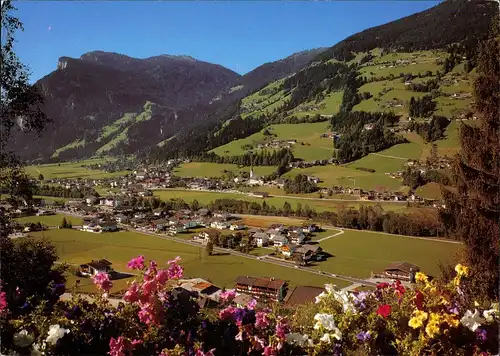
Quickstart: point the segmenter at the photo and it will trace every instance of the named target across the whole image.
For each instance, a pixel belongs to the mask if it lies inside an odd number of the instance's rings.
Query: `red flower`
[[[384,305],[380,305],[376,313],[381,316],[385,318],[386,318],[390,315],[391,311],[391,306],[387,304],[382,304]]]
[[[389,283],[385,282],[381,282],[383,283],[380,283],[377,285],[377,289],[384,289],[390,286]]]
[[[421,292],[417,290],[415,294],[415,296],[414,301],[417,308],[417,309],[422,310],[424,300],[424,296]]]
[[[397,280],[394,284],[393,286],[395,290],[398,297],[402,297],[406,291],[404,286],[403,286],[399,280]]]

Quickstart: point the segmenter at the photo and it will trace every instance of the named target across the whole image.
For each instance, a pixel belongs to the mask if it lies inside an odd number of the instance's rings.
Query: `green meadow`
[[[61,178],[73,178],[96,179],[112,178],[125,175],[130,172],[124,171],[110,173],[100,170],[88,169],[82,166],[96,164],[111,160],[116,160],[116,158],[108,158],[102,159],[91,159],[73,162],[68,162],[49,164],[26,166],[26,172],[37,179],[40,173],[44,176],[44,179]]]
[[[329,121],[316,123],[284,124],[270,125],[260,132],[249,136],[243,139],[236,140],[222,146],[218,147],[210,151],[220,155],[241,155],[249,151],[244,148],[245,145],[252,145],[254,148],[250,151],[258,152],[257,144],[264,143],[266,138],[263,133],[266,130],[277,136],[269,137],[268,140],[272,140],[276,139],[281,140],[296,139],[297,143],[291,146],[293,154],[296,158],[300,158],[306,161],[310,161],[320,159],[328,159],[332,157],[333,153],[333,144],[331,139],[325,138],[320,138],[321,134],[329,132]]]
[[[232,171],[235,175],[239,172],[250,172],[251,167],[245,167],[234,164],[223,164],[203,162],[191,162],[182,164],[174,170],[175,175],[182,177],[221,177],[224,175],[224,171]],[[256,175],[269,175],[276,171],[276,167],[272,166],[257,166],[253,168]]]
[[[326,261],[319,263],[314,268],[325,271],[364,278],[370,277],[371,272],[382,272],[390,263],[406,261],[418,265],[424,273],[435,276],[440,274],[439,263],[454,263],[461,246],[460,244],[449,243],[436,240],[426,240],[396,235],[365,231],[345,230],[342,234],[321,242],[320,246],[326,251],[334,255]]]
[[[273,277],[287,280],[294,285],[303,285],[322,286],[326,283],[334,283],[340,286],[345,286],[349,283],[322,276],[304,272],[233,255],[223,255],[205,256],[204,248],[182,244],[174,241],[129,231],[123,232],[96,234],[72,230],[55,229],[43,232],[32,233],[33,236],[44,236],[50,239],[55,245],[61,262],[66,262],[76,265],[103,258],[107,259],[113,263],[113,267],[116,271],[123,272],[131,271],[125,266],[129,260],[138,255],[143,255],[148,259],[154,259],[160,267],[166,267],[167,261],[180,255],[185,277],[192,278],[198,277],[206,279],[220,287],[232,288],[237,277],[241,275],[246,276]],[[85,278],[81,278],[85,285],[84,290],[95,290],[89,280]],[[125,287],[126,280],[114,281],[120,289]]]
[[[64,217],[67,221],[73,225],[82,225],[83,219],[72,216],[68,216],[59,214],[54,215],[40,216],[32,216],[17,218],[14,220],[22,224],[27,223],[37,223],[39,222],[47,226],[60,226]]]

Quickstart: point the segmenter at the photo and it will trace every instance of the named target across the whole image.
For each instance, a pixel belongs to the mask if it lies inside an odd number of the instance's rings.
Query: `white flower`
[[[483,317],[487,320],[485,321],[491,322],[493,321],[496,315],[498,315],[498,311],[494,309],[489,309],[491,310],[484,310],[483,313]]]
[[[54,324],[56,325],[51,325],[49,329],[47,339],[46,337],[46,342],[50,344],[55,345],[59,339],[63,337],[66,334],[70,332],[70,330],[69,329],[65,329],[60,327],[59,324]]]
[[[295,344],[299,346],[301,346],[305,345],[306,342],[308,342],[308,335],[303,335],[299,333],[290,333],[286,335],[286,339],[288,343]]]
[[[31,350],[30,355],[31,356],[41,356],[43,355],[41,351],[40,350],[40,345],[38,344],[34,344]]]
[[[331,294],[337,290],[336,286],[332,284],[325,284],[325,290],[330,294]]]
[[[34,337],[33,336],[28,334],[28,331],[23,329],[18,333],[14,334],[13,338],[13,342],[15,346],[22,347],[27,347],[31,345],[34,341]]]
[[[333,330],[333,337],[338,340],[341,340],[342,338],[342,333],[339,328],[335,327]]]
[[[322,299],[327,297],[328,295],[327,293],[323,292],[322,293],[315,297],[315,302],[316,304],[320,303]]]
[[[476,308],[473,314],[470,310],[466,311],[464,315],[461,319],[460,321],[464,326],[468,328],[472,331],[476,331],[476,330],[481,324],[484,320],[480,315],[480,313]]]
[[[343,290],[341,291],[333,291],[332,293],[334,297],[338,302],[342,304],[344,313],[348,311],[353,312],[351,313],[356,313],[356,309],[352,301],[352,297],[351,296],[347,291]]]
[[[333,320],[333,315],[329,314],[321,313],[319,313],[314,316],[314,320],[318,321],[317,322],[314,327],[316,330],[322,327],[328,330],[334,330],[335,327],[336,329],[334,318]]]
[[[326,333],[320,338],[320,341],[325,343],[330,344],[331,340],[330,342],[330,334]]]

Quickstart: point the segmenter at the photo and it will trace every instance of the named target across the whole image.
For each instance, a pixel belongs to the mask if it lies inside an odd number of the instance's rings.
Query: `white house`
[[[224,221],[213,221],[210,225],[211,228],[214,228],[222,230],[223,229],[227,229],[231,226],[230,225],[228,222]]]
[[[98,198],[92,195],[90,196],[89,196],[85,198],[86,204],[91,205],[95,204],[98,200]]]
[[[300,233],[290,232],[289,235],[290,242],[297,245],[304,243],[305,239],[305,235],[301,232]]]
[[[266,233],[258,232],[253,235],[254,243],[255,241],[256,246],[260,247],[267,246],[269,243],[269,238],[267,234]]]
[[[272,239],[273,245],[276,246],[280,247],[284,245],[288,244],[288,240],[286,237],[286,236],[279,234],[280,235],[275,235]]]
[[[241,230],[245,230],[245,225],[241,224],[232,224],[229,229],[233,231]]]
[[[120,199],[112,197],[107,197],[105,198],[101,198],[100,200],[100,204],[101,206],[116,207],[120,206],[122,203],[122,201]]]
[[[84,223],[82,226],[81,231],[97,233],[100,233],[101,231],[101,226],[95,223]]]
[[[129,221],[128,217],[122,214],[120,214],[115,216],[115,220],[119,223],[123,224],[128,222]]]

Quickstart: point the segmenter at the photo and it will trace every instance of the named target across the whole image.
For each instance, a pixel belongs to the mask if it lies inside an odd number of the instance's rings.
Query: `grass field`
[[[287,202],[291,205],[292,209],[296,209],[299,203],[303,208],[307,205],[318,212],[327,211],[336,211],[340,206],[358,208],[363,205],[372,205],[380,203],[385,210],[399,211],[403,211],[407,208],[405,204],[390,202],[381,202],[359,201],[346,200],[341,202],[324,199],[309,200],[301,199],[292,196],[288,197],[271,197],[263,199],[249,196],[244,194],[230,193],[223,193],[174,189],[153,190],[154,195],[163,200],[175,199],[180,198],[187,202],[191,202],[196,199],[201,204],[207,204],[218,199],[234,199],[260,203],[261,205],[264,200],[270,206],[278,208],[283,208],[284,203]]]
[[[44,179],[59,178],[73,178],[96,179],[100,179],[116,177],[126,175],[127,171],[109,173],[101,170],[91,170],[81,166],[101,163],[107,160],[116,160],[116,158],[108,158],[104,159],[91,159],[74,162],[68,162],[52,164],[26,166],[26,172],[37,179],[40,173],[44,176]]]
[[[76,140],[72,142],[67,145],[57,149],[51,157],[52,158],[58,157],[60,153],[66,150],[73,148],[81,147],[85,146],[86,143],[84,139],[76,139]]]
[[[148,259],[155,259],[161,268],[165,266],[167,261],[177,256],[182,258],[181,262],[186,277],[200,277],[208,280],[220,287],[230,288],[234,286],[234,279],[240,275],[247,276],[274,277],[288,280],[295,285],[305,285],[322,286],[326,283],[333,283],[344,287],[347,283],[321,276],[260,262],[245,258],[229,255],[205,257],[203,248],[181,244],[176,242],[134,232],[124,232],[97,234],[82,232],[74,230],[51,230],[40,233],[33,233],[34,236],[44,235],[53,241],[56,247],[60,260],[76,264],[86,263],[93,259],[105,258],[111,261],[115,270],[122,272],[127,272],[126,264],[132,258],[140,254],[144,255]],[[118,284],[124,286],[126,281],[122,280]]]
[[[321,134],[326,133],[329,129],[329,121],[315,123],[287,124],[270,125],[265,129],[277,136],[269,139],[271,140],[275,139],[282,140],[293,139],[298,140],[296,144],[292,146],[292,151],[295,157],[308,161],[331,158],[333,154],[333,144],[331,139],[321,138]],[[256,145],[264,142],[265,138],[263,134],[264,130],[245,138],[233,141],[225,145],[218,147],[210,151],[220,155],[241,155],[249,151],[242,147],[248,145],[254,146],[253,152],[258,152]]]
[[[291,177],[300,174],[310,175],[318,177],[322,180],[318,185],[322,187],[342,186],[351,187],[358,187],[367,190],[397,190],[401,188],[402,182],[396,179],[391,178],[382,171],[373,173],[357,170],[354,168],[341,166],[328,165],[324,166],[317,166],[301,169],[293,169],[284,176]],[[389,160],[384,157],[376,157],[375,161],[385,162]],[[365,166],[363,161],[359,166]],[[355,162],[353,167],[358,166]],[[380,168],[375,165],[374,169]],[[368,169],[373,167],[364,167]]]
[[[319,244],[326,251],[334,255],[326,261],[319,264],[315,268],[329,272],[360,277],[370,277],[370,272],[380,272],[391,263],[405,261],[418,265],[423,272],[434,276],[439,275],[439,267],[438,262],[454,262],[454,256],[460,249],[462,245],[436,241],[424,240],[373,232],[346,230],[343,234],[324,241]]]
[[[416,195],[426,198],[431,199],[442,199],[441,189],[439,184],[438,183],[430,182],[432,183],[428,183],[423,186],[419,187],[415,190]]]
[[[251,167],[239,167],[235,164],[224,164],[201,162],[183,163],[173,171],[177,176],[184,177],[223,177],[223,170],[232,171],[235,175],[239,172],[250,172]],[[255,166],[254,171],[256,175],[269,175],[276,171],[276,166]]]
[[[60,226],[64,217],[70,223],[74,225],[82,225],[83,220],[80,218],[58,214],[54,215],[42,216],[31,216],[14,219],[20,223],[37,223],[39,222],[45,225],[50,226]]]
[[[303,103],[293,110],[288,113],[291,116],[299,116],[308,115],[313,116],[318,114],[323,115],[333,115],[339,112],[341,103],[342,103],[343,91],[333,92],[327,94],[324,99],[316,103],[315,101]],[[317,108],[317,110],[311,110],[308,108]]]

